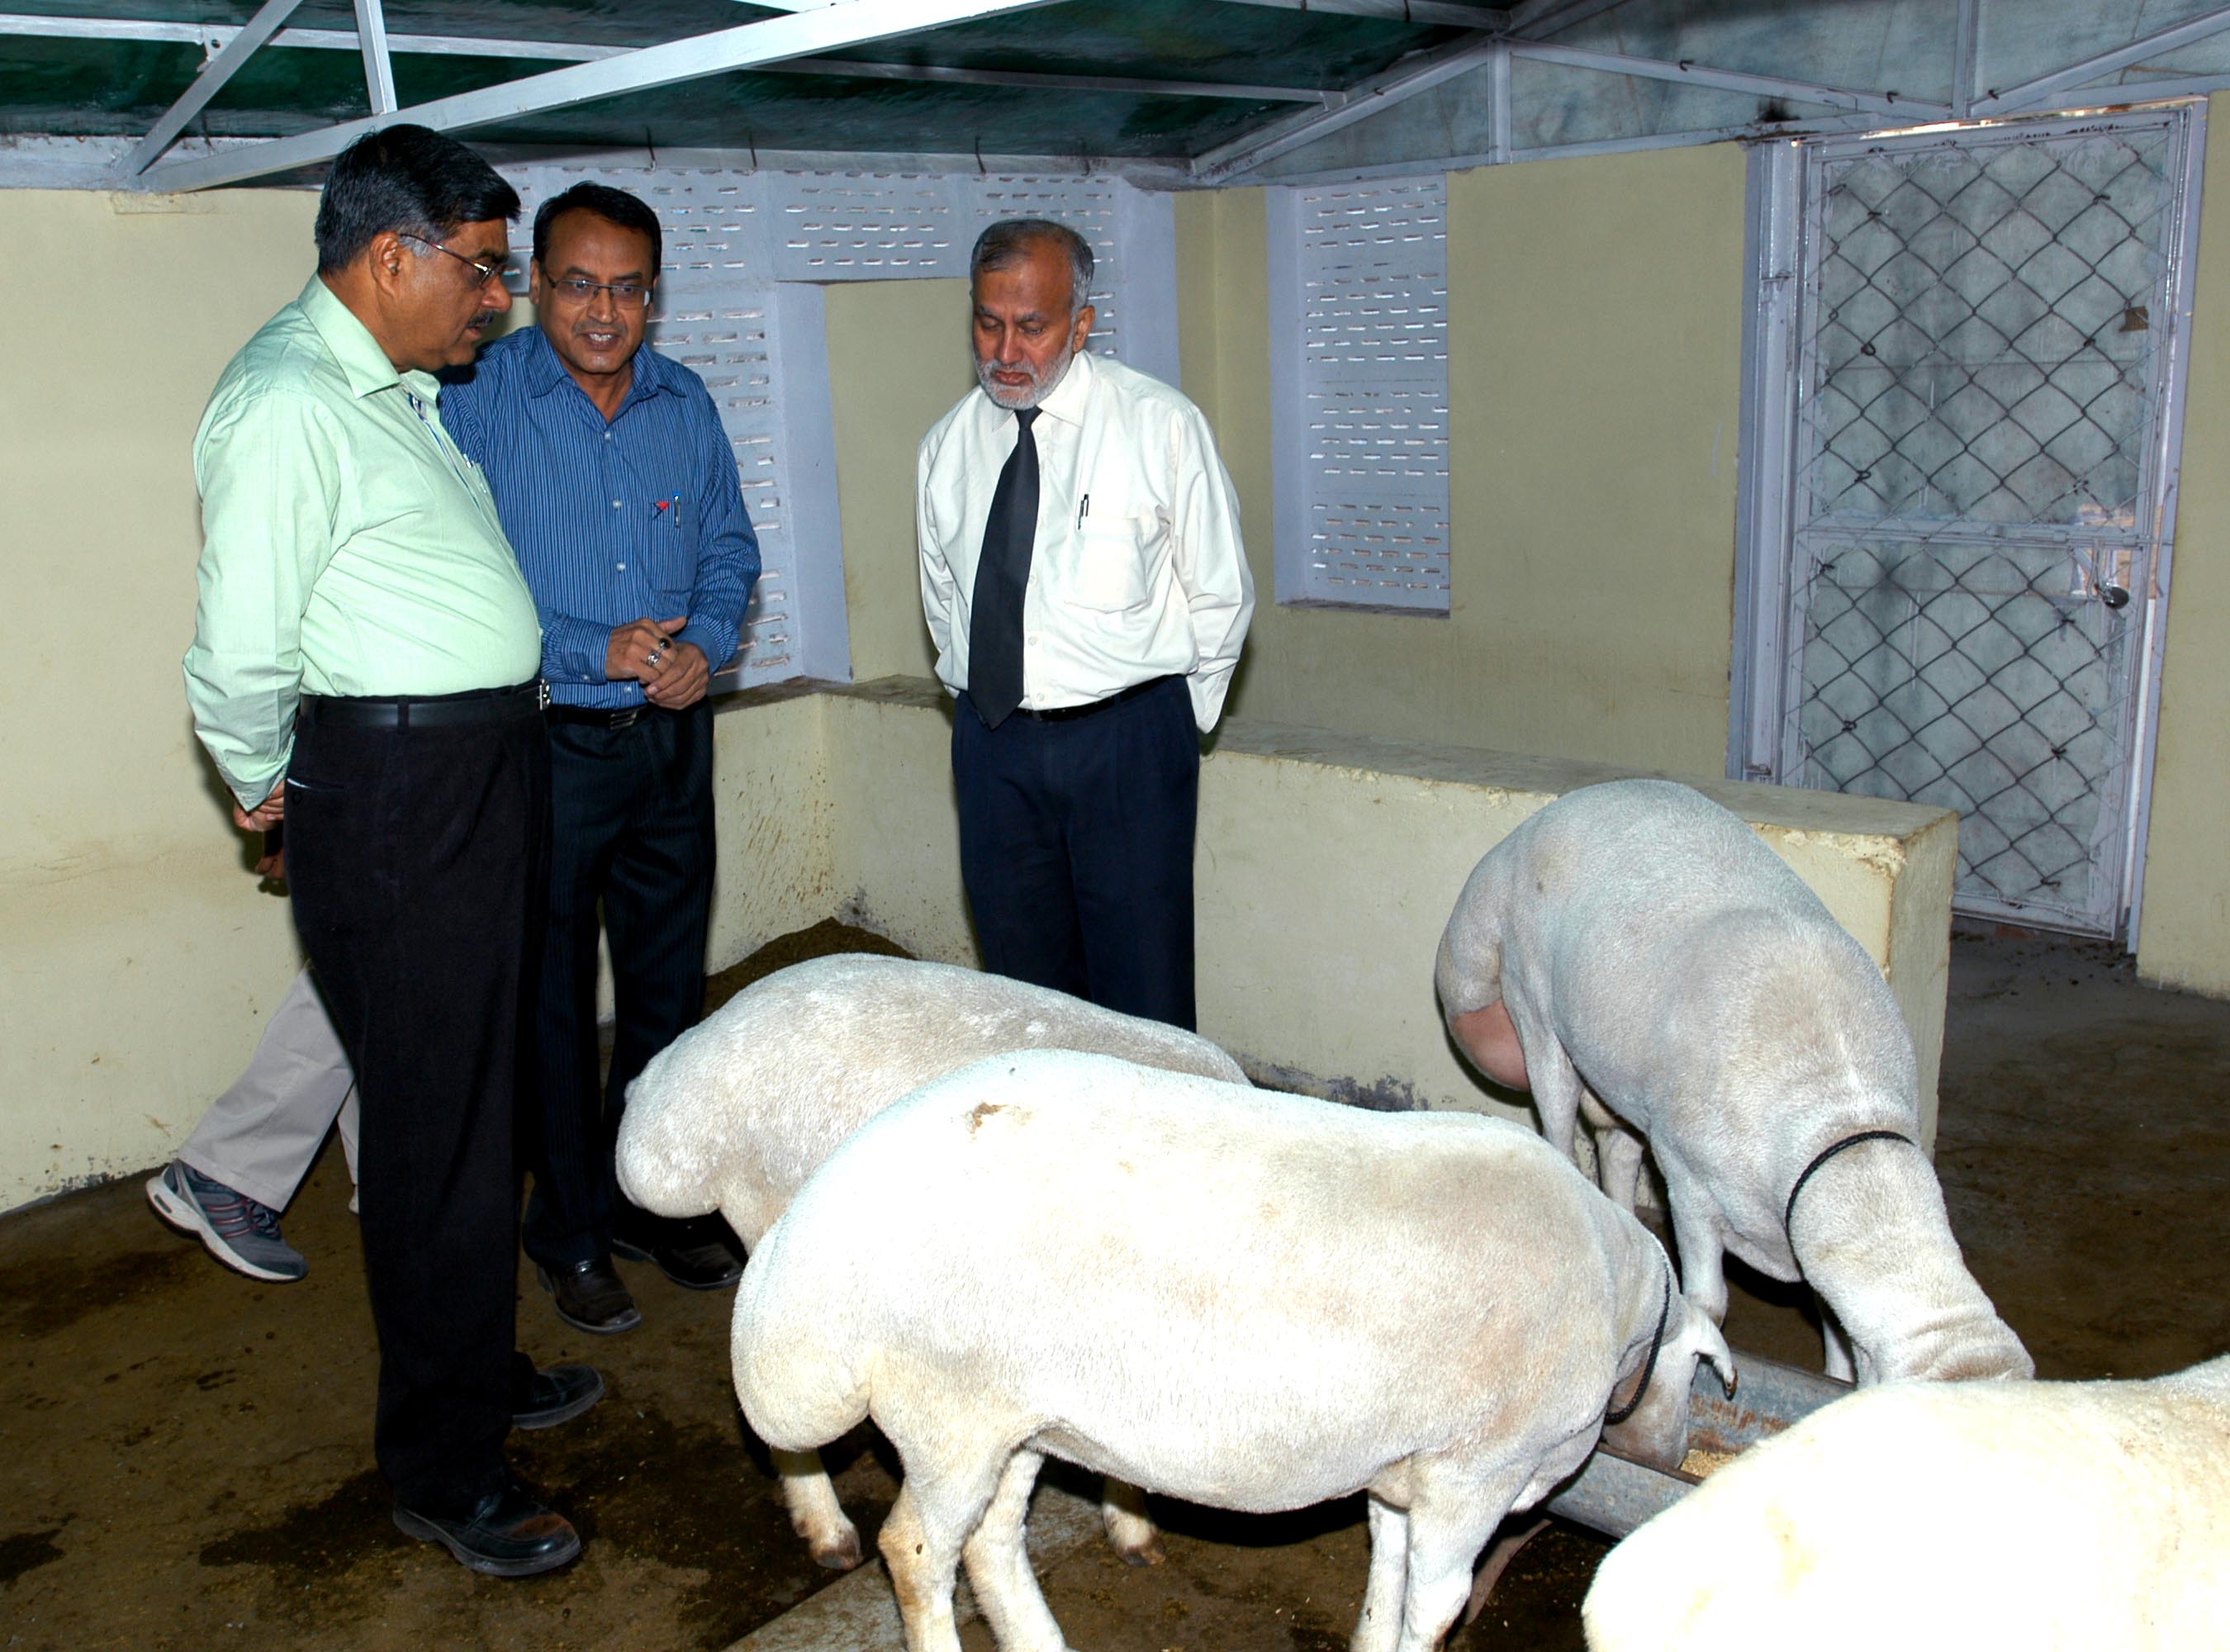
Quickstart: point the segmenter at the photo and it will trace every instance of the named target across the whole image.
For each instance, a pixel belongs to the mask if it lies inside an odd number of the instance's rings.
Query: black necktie
[[[1023,610],[1038,513],[1040,486],[1038,455],[1031,428],[1039,409],[1017,410],[1018,435],[1015,448],[1001,471],[990,506],[973,590],[970,640],[969,696],[986,725],[996,729],[1020,704],[1023,693]]]

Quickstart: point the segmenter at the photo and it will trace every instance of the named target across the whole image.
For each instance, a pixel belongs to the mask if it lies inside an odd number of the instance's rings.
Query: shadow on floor
[[[376,1358],[344,1168],[329,1152],[287,1214],[287,1234],[312,1260],[306,1281],[274,1287],[232,1275],[155,1220],[134,1178],[0,1217],[0,1413],[10,1419],[0,1458],[0,1647],[192,1649],[259,1642],[313,1651],[626,1646],[632,1652],[721,1648],[828,1582],[792,1535],[727,1385],[727,1297],[674,1289],[648,1267],[621,1263],[646,1319],[641,1331],[600,1339],[564,1327],[522,1270],[519,1341],[540,1360],[590,1359],[608,1375],[608,1399],[573,1425],[513,1439],[518,1468],[571,1514],[590,1540],[582,1561],[560,1575],[515,1584],[479,1579],[394,1530],[368,1449]],[[2144,989],[2109,947],[2059,941],[1962,936],[1956,941],[1937,1158],[1953,1219],[1975,1272],[2051,1377],[2158,1375],[2230,1348],[2230,1004]],[[1355,1502],[1268,1521],[1167,1508],[1169,1564],[1132,1571],[1095,1546],[1052,1568],[1045,1589],[1073,1643],[1106,1652],[1337,1652],[1359,1605],[1366,1544]],[[1482,1621],[1451,1642],[1460,1648],[1578,1649],[1577,1604],[1606,1546],[1589,1533],[1555,1526],[1520,1557]],[[1755,1281],[1737,1294],[1727,1331],[1736,1346],[1816,1367],[1820,1345],[1800,1290]],[[714,1003],[773,968],[833,950],[894,948],[831,923],[782,940],[712,983]],[[857,1441],[835,1456],[840,1494],[870,1540],[895,1490],[889,1465]],[[965,1633],[969,1652],[989,1652],[980,1624]]]

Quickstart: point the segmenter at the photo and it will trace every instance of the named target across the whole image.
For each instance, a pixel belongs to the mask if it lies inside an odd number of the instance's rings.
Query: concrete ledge
[[[1271,1081],[1382,1107],[1457,1107],[1531,1115],[1470,1073],[1445,1038],[1430,978],[1439,933],[1460,885],[1479,856],[1531,812],[1570,790],[1644,771],[1235,721],[1220,729],[1203,763],[1196,883],[1202,1030]],[[925,679],[893,678],[860,685],[788,686],[732,698],[719,720],[722,861],[714,963],[728,963],[793,924],[840,911],[929,958],[976,964],[961,887],[949,760],[950,712],[943,691]],[[1858,797],[1673,774],[1741,816],[1814,890],[1882,967],[1913,1034],[1922,1072],[1924,1135],[1933,1142],[1957,819],[1947,810]]]

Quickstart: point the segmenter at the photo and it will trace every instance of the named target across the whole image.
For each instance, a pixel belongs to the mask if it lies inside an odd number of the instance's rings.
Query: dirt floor
[[[330,1149],[286,1216],[286,1233],[312,1260],[306,1281],[272,1287],[228,1273],[155,1219],[134,1177],[0,1217],[0,1648],[177,1649],[270,1644],[304,1649],[552,1648],[721,1649],[828,1581],[792,1537],[726,1384],[727,1295],[679,1291],[646,1266],[622,1263],[645,1315],[640,1331],[602,1339],[564,1327],[523,1270],[519,1336],[538,1360],[590,1359],[610,1382],[606,1402],[572,1425],[513,1439],[514,1462],[583,1530],[587,1552],[564,1573],[514,1584],[480,1579],[394,1530],[368,1445],[375,1353],[341,1158]],[[2152,1376],[2230,1348],[2230,1004],[2149,991],[2104,946],[1966,934],[1956,940],[1937,1163],[1974,1271],[2051,1377]],[[1345,1644],[1359,1601],[1366,1549],[1357,1502],[1265,1520],[1163,1505],[1168,1564],[1132,1571],[1094,1545],[1050,1568],[1046,1592],[1072,1643],[1098,1652],[1331,1652]],[[1556,1525],[1522,1554],[1485,1617],[1451,1643],[1460,1648],[1579,1649],[1576,1607],[1606,1544],[1583,1531]],[[1791,1290],[1738,1291],[1727,1330],[1735,1346],[1816,1366],[1819,1339]],[[854,1440],[831,1457],[844,1503],[871,1538],[896,1487],[873,1441]],[[715,978],[716,999],[783,963],[877,939],[822,924]],[[991,1649],[980,1624],[965,1632],[970,1652]]]

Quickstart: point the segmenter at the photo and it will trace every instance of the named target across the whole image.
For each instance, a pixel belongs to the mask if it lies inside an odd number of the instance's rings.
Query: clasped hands
[[[635,680],[642,683],[646,699],[654,706],[671,710],[685,709],[704,697],[709,684],[711,668],[701,650],[694,644],[678,641],[674,634],[687,623],[686,616],[667,620],[639,619],[612,629],[607,650],[606,676],[612,681]]]

